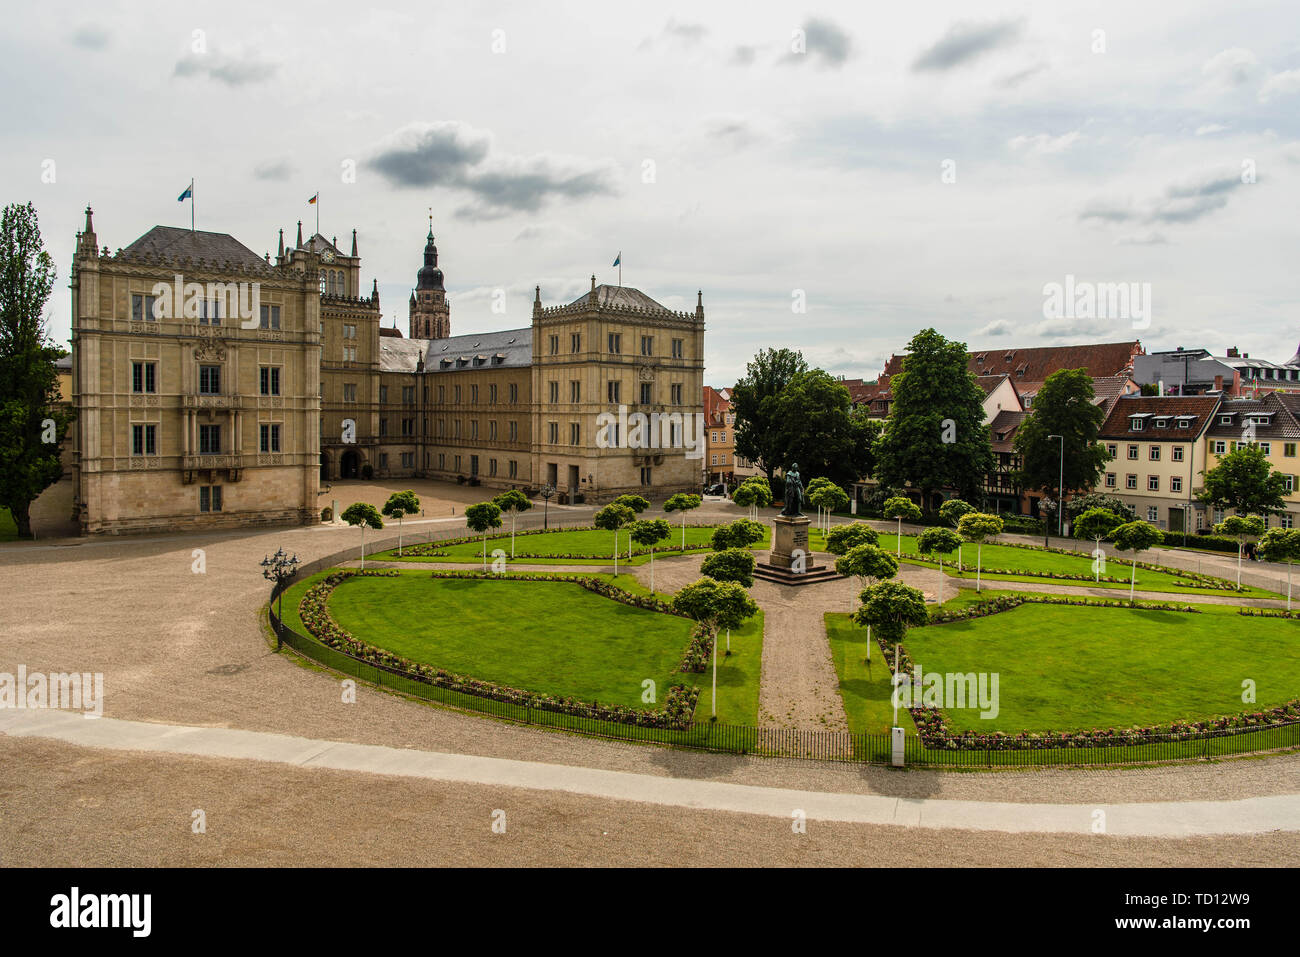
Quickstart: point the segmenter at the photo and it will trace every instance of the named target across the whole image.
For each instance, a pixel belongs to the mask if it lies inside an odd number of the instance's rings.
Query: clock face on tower
[[[332,250],[327,247],[323,252],[321,258],[323,263],[332,263],[334,260],[334,254]]]

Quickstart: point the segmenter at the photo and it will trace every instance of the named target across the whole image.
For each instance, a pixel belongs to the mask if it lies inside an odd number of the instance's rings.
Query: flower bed
[[[398,671],[413,679],[464,693],[530,708],[625,724],[668,729],[685,729],[692,720],[699,693],[698,687],[678,685],[670,686],[662,710],[645,710],[585,701],[569,696],[559,696],[527,691],[417,663],[374,646],[352,635],[336,623],[328,613],[327,600],[335,587],[354,576],[402,577],[397,570],[362,571],[350,569],[332,572],[307,590],[300,603],[299,616],[310,634],[323,644],[357,658]],[[573,582],[583,580],[554,576],[510,576],[507,580],[553,580]],[[481,578],[501,576],[433,572],[432,578],[456,577]],[[624,603],[645,607],[640,601],[662,602],[614,589],[631,600]],[[604,582],[591,580],[595,585],[606,586]]]
[[[403,555],[409,554],[421,557],[431,557],[438,556],[436,550],[455,545],[468,544],[483,544],[482,535],[476,535],[403,546]],[[519,538],[531,535],[555,534],[572,531],[609,531],[602,529],[597,529],[593,524],[552,529],[526,529],[517,531],[514,537]],[[610,555],[591,555],[548,553],[526,553],[515,557],[607,558]],[[712,523],[687,523],[686,528],[713,528],[718,526]],[[508,534],[489,535],[488,542],[507,540],[512,536]],[[688,544],[685,550],[707,549],[711,546],[705,542],[701,544]],[[662,549],[656,550],[656,554],[666,551],[682,551],[680,547],[666,546]],[[647,549],[633,549],[633,556],[649,554]],[[680,529],[679,523],[672,523],[674,529]]]
[[[1099,607],[1124,608],[1138,607],[1142,609],[1200,614],[1200,610],[1192,605],[1177,605],[1169,603],[1145,603],[1139,607],[1122,600],[1045,595],[1037,596],[997,596],[965,608],[952,610],[934,609],[928,623],[919,627],[973,619],[1008,611],[1023,604],[1083,605]]]

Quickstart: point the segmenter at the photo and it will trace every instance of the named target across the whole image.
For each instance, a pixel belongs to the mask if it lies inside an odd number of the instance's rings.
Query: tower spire
[[[302,226],[302,222],[300,219],[297,224],[297,239],[296,248],[303,249]]]
[[[283,228],[279,228],[279,235],[277,257],[282,259],[284,255],[284,251]]]
[[[351,256],[354,258],[358,257],[357,236],[357,231],[354,227],[352,231],[352,239]]]

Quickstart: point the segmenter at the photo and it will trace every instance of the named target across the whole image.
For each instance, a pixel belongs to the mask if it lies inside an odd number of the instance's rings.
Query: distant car
[[[704,487],[703,494],[707,496],[726,496],[726,487],[720,483]]]

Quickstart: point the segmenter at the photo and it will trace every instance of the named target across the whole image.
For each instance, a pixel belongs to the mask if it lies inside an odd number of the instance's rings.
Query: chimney
[[[1216,375],[1214,378],[1214,390],[1217,392],[1222,392],[1223,388],[1223,375]]]
[[[1226,355],[1227,358],[1240,358],[1240,354],[1238,348],[1234,346],[1228,349]]]
[[[1165,395],[1163,378],[1158,381],[1158,396],[1162,397]]]

